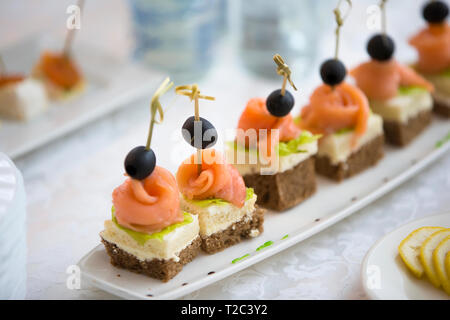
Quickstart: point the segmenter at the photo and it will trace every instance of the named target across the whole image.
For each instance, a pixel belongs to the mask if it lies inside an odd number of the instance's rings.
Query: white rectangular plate
[[[48,142],[125,105],[129,102],[150,92],[163,77],[155,72],[149,73],[139,66],[119,61],[109,55],[81,43],[74,42],[73,54],[86,79],[86,88],[84,92],[70,100],[59,102],[50,102],[49,111],[25,122],[1,120],[0,127],[0,150],[12,158],[18,157]],[[11,72],[19,72],[28,75],[40,56],[43,50],[59,50],[63,40],[58,41],[49,36],[39,36],[27,39],[15,45],[1,50],[7,69]]]
[[[167,283],[165,283],[112,266],[102,244],[96,247],[80,260],[79,265],[82,271],[83,281],[88,280],[95,286],[121,297],[135,299],[170,299],[179,297],[210,284],[256,263],[305,239],[334,224],[365,206],[396,187],[447,152],[450,147],[450,142],[437,148],[435,144],[450,132],[450,122],[436,117],[431,126],[410,145],[405,148],[386,147],[384,158],[377,166],[339,184],[322,178],[318,178],[318,189],[315,195],[303,203],[283,213],[267,212],[265,221],[263,234],[255,239],[245,241],[212,256],[201,253],[196,259],[184,267],[181,273]],[[273,244],[259,251],[255,250],[268,241],[273,241]],[[246,254],[250,256],[235,263],[231,261]]]

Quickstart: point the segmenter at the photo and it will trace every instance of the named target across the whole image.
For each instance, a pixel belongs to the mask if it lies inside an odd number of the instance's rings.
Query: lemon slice
[[[449,251],[446,255],[445,262],[445,267],[447,276],[447,280],[448,278],[450,281],[450,253]]]
[[[450,236],[448,236],[442,240],[436,248],[433,253],[433,260],[434,268],[437,274],[439,280],[445,292],[450,295],[450,275],[446,269],[446,256],[450,263]]]
[[[420,251],[423,242],[431,235],[437,231],[445,229],[441,227],[423,227],[413,231],[402,241],[398,247],[398,250],[401,258],[409,270],[418,278],[422,277],[424,270],[421,263],[419,259]]]
[[[433,258],[433,253],[440,243],[443,240],[450,235],[450,229],[445,229],[436,232],[429,236],[423,243],[421,247],[420,252],[419,258],[425,272],[425,273],[432,284],[437,287],[440,287],[441,283],[437,272],[434,267]]]

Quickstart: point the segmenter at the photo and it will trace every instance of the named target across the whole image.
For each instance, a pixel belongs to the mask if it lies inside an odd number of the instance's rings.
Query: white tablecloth
[[[44,299],[49,298],[101,299],[115,297],[84,284],[80,290],[69,290],[66,286],[68,266],[75,264],[86,252],[99,243],[98,233],[102,228],[103,220],[108,217],[112,187],[120,183],[123,157],[130,148],[145,141],[148,100],[134,102],[121,111],[114,113],[17,160],[16,164],[23,173],[28,197],[28,298]],[[450,209],[450,159],[449,154],[394,191],[336,225],[289,249],[251,267],[185,297],[193,299],[323,299],[364,299],[360,277],[361,262],[366,252],[375,241],[393,229],[414,219]],[[237,67],[230,68],[226,56],[211,72],[202,86],[205,94],[217,94],[217,88],[229,90],[226,103],[218,101],[218,107],[203,107],[204,114],[217,125],[235,123],[245,100],[251,96],[264,95],[273,84],[256,79],[241,73]],[[170,129],[177,123],[168,121],[164,126],[158,127],[155,138],[156,145],[167,143],[172,135]],[[303,89],[302,100],[306,100],[308,91],[318,83],[317,75],[306,83],[297,83]],[[347,62],[354,63],[352,53],[362,51],[362,46],[356,49],[349,47],[343,49]],[[179,123],[192,111],[184,105],[177,110]],[[416,28],[400,23],[396,23],[400,36]],[[350,43],[366,39],[370,33],[359,35],[353,31]],[[159,161],[170,164],[172,171],[174,165],[168,155],[160,155]],[[223,117],[220,108],[231,110]],[[111,30],[105,28],[102,34],[111,34]],[[114,4],[106,12],[114,12]],[[358,53],[359,59],[365,55]],[[9,40],[13,38],[8,32]]]

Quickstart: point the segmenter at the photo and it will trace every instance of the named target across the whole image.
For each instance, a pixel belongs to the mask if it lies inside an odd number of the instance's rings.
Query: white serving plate
[[[365,292],[370,298],[374,299],[393,300],[425,300],[450,299],[450,297],[442,290],[435,288],[424,276],[423,279],[418,279],[408,270],[399,256],[397,247],[404,238],[415,229],[426,226],[440,226],[450,228],[450,211],[443,214],[431,216],[416,220],[398,228],[385,236],[374,244],[365,257],[362,266],[361,276]]]
[[[86,88],[82,94],[67,101],[51,102],[47,112],[26,122],[0,120],[0,150],[12,158],[16,158],[90,122],[125,105],[129,102],[149,93],[161,80],[163,76],[154,72],[149,72],[140,66],[120,61],[106,53],[100,51],[85,44],[74,41],[73,54],[86,79]],[[2,57],[9,71],[22,73],[28,75],[43,50],[50,49],[59,50],[64,40],[49,36],[39,36],[28,38],[13,46],[1,49]]]
[[[450,148],[450,142],[436,149],[436,143],[450,132],[450,122],[435,117],[432,125],[408,147],[401,149],[385,147],[386,156],[377,166],[339,184],[322,178],[318,178],[318,191],[314,196],[303,203],[283,213],[267,212],[264,227],[265,231],[257,238],[245,241],[212,256],[201,254],[183,269],[181,273],[166,284],[150,278],[113,267],[102,245],[97,246],[80,260],[79,265],[82,271],[82,280],[120,297],[134,299],[170,299],[180,297],[232,274],[275,254],[323,230],[362,208],[396,187],[447,152]],[[267,241],[273,241],[272,245],[262,250],[255,250]],[[251,255],[233,265],[232,260],[247,254]],[[287,238],[281,239],[288,234]]]

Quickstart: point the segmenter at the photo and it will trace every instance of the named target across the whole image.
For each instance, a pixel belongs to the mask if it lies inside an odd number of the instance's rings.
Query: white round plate
[[[418,279],[406,268],[398,253],[398,245],[409,233],[418,228],[426,226],[440,226],[450,228],[450,212],[443,214],[426,217],[418,220],[413,221],[391,232],[375,243],[365,256],[362,266],[361,276],[364,290],[370,299],[395,300],[423,300],[450,299],[443,290],[435,288],[425,277]]]

